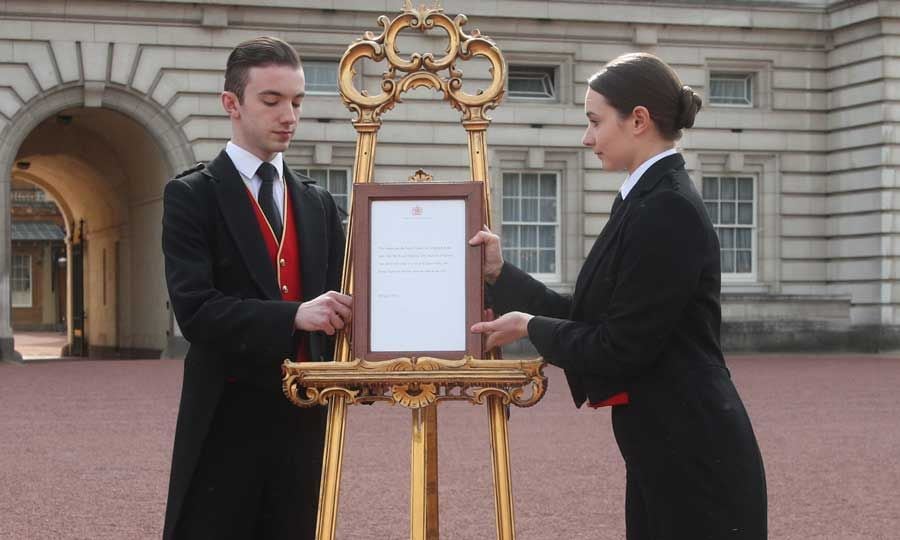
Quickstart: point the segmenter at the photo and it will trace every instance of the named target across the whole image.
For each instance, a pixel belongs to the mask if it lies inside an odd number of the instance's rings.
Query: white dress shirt
[[[226,146],[225,151],[234,164],[241,176],[245,184],[257,201],[262,179],[255,173],[263,161],[256,156],[229,140]],[[284,200],[285,190],[283,170],[283,154],[278,152],[270,162],[277,169],[279,182],[273,182],[273,198],[284,223],[285,219],[284,212]]]
[[[644,173],[654,164],[658,161],[666,157],[677,153],[676,148],[671,148],[653,156],[641,164],[636,170],[632,172],[621,187],[620,191],[623,200],[627,197],[629,193],[638,182]]]

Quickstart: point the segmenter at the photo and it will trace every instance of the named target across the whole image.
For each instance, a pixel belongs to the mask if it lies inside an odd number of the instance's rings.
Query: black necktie
[[[258,168],[256,173],[262,180],[258,196],[258,202],[276,237],[280,241],[282,234],[282,221],[280,213],[274,199],[273,188],[274,183],[278,178],[278,173],[276,168],[271,163],[263,162]]]
[[[614,200],[611,210],[610,214],[610,218],[612,217],[620,206],[623,201],[623,198],[621,192],[622,191],[618,192],[616,197]]]

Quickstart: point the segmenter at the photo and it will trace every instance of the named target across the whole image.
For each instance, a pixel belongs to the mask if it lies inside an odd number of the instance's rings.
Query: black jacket
[[[630,404],[612,408],[613,427],[628,473],[626,505],[629,538],[680,539],[734,539],[759,540],[766,537],[766,491],[763,464],[748,415],[726,369],[720,346],[720,247],[701,198],[685,170],[681,155],[666,156],[651,166],[611,216],[583,265],[572,296],[559,295],[508,263],[490,290],[497,312],[524,311],[536,315],[528,325],[529,338],[545,360],[564,369],[576,404],[600,401],[620,391],[629,392]]]
[[[211,162],[169,182],[165,187],[162,241],[169,294],[176,319],[190,346],[185,359],[184,379],[175,438],[164,538],[171,538],[213,415],[224,388],[226,376],[236,375],[272,383],[274,391],[280,391],[280,366],[285,358],[293,358],[301,332],[294,332],[294,318],[300,302],[282,301],[276,277],[241,176],[224,150]],[[344,234],[336,205],[327,191],[285,167],[285,183],[294,211],[301,258],[301,274],[304,300],[312,299],[329,290],[339,290],[344,251]],[[312,360],[330,360],[334,344],[322,333],[307,336]]]
[[[508,263],[491,289],[495,309],[500,313],[516,310],[538,315],[528,324],[529,337],[545,360],[564,369],[577,407],[587,399],[594,403],[626,389],[637,379],[655,372],[673,374],[705,366],[725,367],[719,344],[721,315],[720,304],[720,268],[718,240],[700,197],[683,168],[684,160],[677,154],[659,160],[641,178],[623,202],[617,208],[593,246],[581,270],[572,296],[558,294]]]

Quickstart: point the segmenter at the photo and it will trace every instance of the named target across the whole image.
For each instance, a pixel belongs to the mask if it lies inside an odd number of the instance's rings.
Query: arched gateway
[[[157,355],[176,341],[167,300],[160,250],[161,196],[166,179],[195,162],[193,152],[180,126],[160,105],[133,89],[90,82],[58,85],[34,95],[13,112],[6,109],[0,119],[0,171],[8,171],[0,179],[0,359],[17,358],[12,328],[11,277],[12,256],[11,185],[26,182],[40,187],[56,201],[66,225],[66,322],[69,352],[95,356],[145,357]],[[16,91],[16,83],[10,82],[11,91]]]

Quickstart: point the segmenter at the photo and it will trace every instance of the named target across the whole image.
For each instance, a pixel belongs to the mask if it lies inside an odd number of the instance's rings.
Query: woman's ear
[[[638,106],[633,109],[630,120],[630,126],[634,135],[638,135],[650,129],[652,125],[652,120],[649,112],[647,108],[643,106]]]

